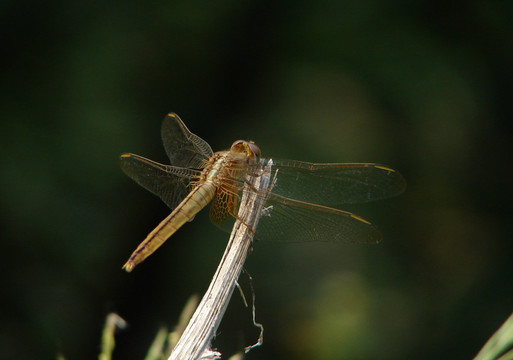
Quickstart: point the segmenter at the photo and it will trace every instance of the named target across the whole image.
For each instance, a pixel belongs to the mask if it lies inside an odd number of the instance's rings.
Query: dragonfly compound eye
[[[258,162],[261,156],[261,153],[260,148],[253,142],[251,141],[247,143],[247,144],[250,151],[254,157],[255,162]]]

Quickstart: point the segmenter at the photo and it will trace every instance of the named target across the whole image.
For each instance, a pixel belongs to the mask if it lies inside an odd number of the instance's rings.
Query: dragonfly
[[[236,140],[229,150],[213,152],[209,144],[189,130],[177,114],[170,113],[163,120],[161,129],[162,141],[171,165],[165,165],[132,153],[125,153],[120,156],[120,168],[137,183],[159,197],[173,210],[139,245],[122,268],[129,272],[156,250],[185,223],[192,220],[198,212],[211,203],[209,215],[212,222],[222,229],[229,232],[236,219],[242,190],[248,176],[258,176],[257,167],[268,160],[261,157],[260,148],[252,141]],[[265,213],[261,218],[257,227],[251,230],[257,239],[298,242],[307,241],[335,241],[365,243],[378,243],[383,236],[373,224],[359,216],[331,206],[366,202],[393,197],[404,191],[406,184],[403,175],[389,167],[373,163],[314,163],[292,160],[273,159],[271,170],[273,175],[272,186],[258,195],[263,196]]]

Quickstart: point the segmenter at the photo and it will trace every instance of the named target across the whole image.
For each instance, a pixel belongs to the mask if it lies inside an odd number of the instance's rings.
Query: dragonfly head
[[[261,154],[260,149],[253,141],[237,140],[232,145],[230,151],[241,154],[248,158],[249,162],[253,163],[257,163],[260,159]]]

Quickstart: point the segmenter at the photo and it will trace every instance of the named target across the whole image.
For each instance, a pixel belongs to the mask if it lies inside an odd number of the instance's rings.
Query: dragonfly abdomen
[[[133,268],[156,250],[172,235],[184,224],[189,221],[213,199],[216,191],[215,185],[210,181],[205,181],[195,187],[175,209],[155,228],[137,248],[130,257],[123,267],[129,273]]]

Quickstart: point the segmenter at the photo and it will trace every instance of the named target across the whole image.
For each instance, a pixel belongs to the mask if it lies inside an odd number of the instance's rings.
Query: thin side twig
[[[257,224],[260,217],[265,199],[257,194],[268,188],[272,163],[270,160],[265,166],[261,176],[252,176],[247,179],[240,206],[238,216],[244,223],[236,221],[224,254],[209,287],[177,344],[170,355],[169,360],[193,360],[219,357],[220,353],[210,350],[211,343],[227,307],[243,265],[251,247],[254,234],[251,229],[256,229]]]

